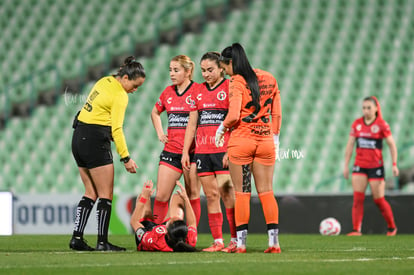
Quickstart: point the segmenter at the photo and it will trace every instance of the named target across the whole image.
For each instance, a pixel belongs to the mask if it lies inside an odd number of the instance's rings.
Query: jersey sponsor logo
[[[356,126],[356,130],[359,131],[361,130],[362,126],[363,125],[359,124]]]
[[[214,124],[218,125],[219,124],[224,120],[226,114],[227,113],[219,110],[201,110],[203,111],[199,112],[199,125]]]
[[[214,103],[208,104],[204,103],[203,106],[203,108],[209,108],[214,107],[217,105]]]
[[[184,113],[169,113],[168,116],[168,120],[169,128],[185,128],[187,125],[189,116],[187,112],[182,112]]]
[[[167,103],[170,104],[172,103],[172,97],[170,97],[167,99]]]
[[[171,111],[183,111],[184,109],[184,107],[171,107],[171,109],[170,107]]]
[[[158,99],[157,104],[160,106],[162,106],[162,102],[161,99]]]
[[[380,130],[378,125],[373,125],[371,128],[371,132],[375,134],[376,133],[380,132],[378,131]]]
[[[227,97],[226,93],[223,91],[221,91],[217,93],[217,99],[221,101],[225,100]]]
[[[371,149],[382,149],[382,140],[372,139],[370,139],[362,138],[361,137],[357,139],[357,146],[358,148]]]
[[[265,125],[257,125],[253,127],[252,126],[251,133],[253,134],[261,136],[267,136],[271,135],[271,130],[269,126]]]

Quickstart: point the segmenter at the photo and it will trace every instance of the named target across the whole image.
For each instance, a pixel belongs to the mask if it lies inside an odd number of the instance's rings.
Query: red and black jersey
[[[170,247],[168,245],[165,238],[167,231],[166,225],[159,225],[152,228],[152,230],[145,232],[140,243],[137,248],[138,251],[152,251],[171,252],[174,250]],[[188,227],[188,232],[187,236],[186,243],[194,247],[197,242],[197,232],[196,228],[192,227]]]
[[[225,133],[225,141],[223,147],[217,148],[215,145],[215,138],[216,130],[227,115],[229,103],[228,95],[229,81],[228,79],[224,79],[221,83],[211,90],[209,86],[206,82],[201,84],[201,90],[197,93],[193,94],[193,101],[194,105],[190,106],[192,111],[198,110],[198,122],[196,138],[196,147],[195,154],[218,153],[226,152],[230,132]]]
[[[192,104],[192,93],[198,93],[201,85],[192,81],[182,95],[178,94],[177,89],[175,85],[168,86],[161,94],[155,106],[159,112],[167,111],[168,119],[168,143],[165,144],[164,150],[173,153],[182,154],[185,132],[189,117],[190,107]]]
[[[356,156],[354,165],[363,168],[375,168],[383,166],[382,150],[383,144],[383,139],[391,135],[391,131],[389,126],[387,122],[382,119],[378,117],[369,125],[365,124],[364,118],[362,117],[354,121],[352,125],[350,135],[356,138]]]

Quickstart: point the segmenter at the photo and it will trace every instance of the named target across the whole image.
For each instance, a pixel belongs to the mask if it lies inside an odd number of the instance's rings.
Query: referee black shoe
[[[126,248],[120,247],[112,244],[108,242],[98,242],[95,250],[100,251],[126,251]]]
[[[86,241],[81,237],[72,237],[71,241],[70,239],[69,247],[74,250],[81,251],[94,251],[94,249],[88,245]]]

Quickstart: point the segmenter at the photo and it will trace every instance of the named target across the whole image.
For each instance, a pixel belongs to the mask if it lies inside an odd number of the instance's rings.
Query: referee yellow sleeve
[[[130,155],[129,154],[125,138],[123,131],[123,125],[125,113],[128,103],[128,97],[126,93],[121,93],[117,99],[113,100],[113,105],[111,109],[111,114],[112,126],[111,124],[112,132],[112,137],[116,146],[116,150],[122,159]]]

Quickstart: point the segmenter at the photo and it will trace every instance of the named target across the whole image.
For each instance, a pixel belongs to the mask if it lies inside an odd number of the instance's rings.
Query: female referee
[[[202,88],[198,93],[193,95],[193,106],[192,104],[184,142],[182,161],[183,168],[189,170],[191,165],[189,154],[190,147],[196,135],[196,144],[194,160],[197,166],[197,171],[207,199],[207,204],[209,224],[214,241],[212,246],[203,250],[209,252],[223,251],[226,252],[232,252],[237,248],[236,242],[237,238],[234,217],[234,207],[235,199],[234,188],[229,175],[228,166],[228,160],[226,152],[227,148],[228,134],[225,135],[225,143],[223,147],[217,148],[215,145],[215,133],[216,129],[224,119],[228,110],[228,80],[224,78],[224,70],[219,67],[219,58],[220,54],[215,52],[208,52],[202,56],[200,63],[203,77],[206,81],[202,84]],[[222,198],[226,209],[226,215],[230,226],[231,240],[228,247],[224,248],[222,232],[223,217],[220,204],[220,197]]]
[[[363,218],[365,191],[369,182],[374,202],[380,210],[388,226],[387,236],[392,236],[396,235],[397,231],[392,210],[389,204],[384,197],[385,190],[384,171],[384,167],[382,155],[382,141],[384,138],[390,150],[393,165],[392,170],[394,176],[398,176],[399,172],[397,165],[397,149],[388,124],[382,117],[380,105],[376,97],[373,96],[364,98],[362,106],[363,112],[363,116],[355,120],[352,126],[345,152],[344,178],[348,179],[349,175],[349,162],[352,155],[355,142],[357,143],[356,150],[356,157],[352,172],[353,202],[352,213],[353,231],[347,234],[350,236],[361,236],[361,226]]]
[[[153,183],[149,180],[144,185],[141,194],[137,197],[135,209],[131,217],[130,223],[135,233],[135,239],[138,251],[151,251],[174,252],[196,252],[195,247],[197,240],[196,218],[189,199],[184,188],[178,180],[176,184],[180,189],[171,197],[168,221],[164,224],[158,224],[154,223],[151,209],[150,198],[153,191]],[[184,213],[186,218],[186,222],[184,222]]]
[[[194,63],[188,56],[182,55],[178,55],[171,59],[169,68],[170,74],[170,78],[173,85],[169,86],[163,91],[153,109],[151,114],[151,118],[155,129],[159,139],[165,145],[160,157],[157,180],[156,193],[154,204],[154,216],[156,224],[161,224],[164,220],[168,211],[168,203],[176,183],[183,173],[186,188],[190,198],[191,203],[198,221],[200,216],[200,188],[197,177],[194,163],[189,171],[182,169],[181,158],[186,127],[188,122],[190,107],[192,100],[191,96],[193,92],[197,92],[200,86],[192,80],[194,68]],[[166,136],[163,130],[160,116],[163,111],[167,111],[168,119],[168,133]]]
[[[75,224],[72,238],[69,244],[71,249],[89,251],[94,250],[83,240],[83,233],[91,211],[95,202],[99,198],[97,206],[98,236],[96,250],[103,251],[122,251],[126,249],[115,245],[108,242],[108,230],[110,219],[113,194],[114,174],[113,158],[111,151],[111,139],[115,142],[116,148],[127,171],[131,173],[136,173],[137,164],[130,158],[123,132],[123,121],[128,102],[128,93],[133,93],[145,80],[145,72],[143,66],[130,55],[118,71],[117,75],[104,77],[97,81],[90,93],[85,104],[74,121],[74,131],[72,141],[72,152],[78,166],[79,172],[85,188],[85,193],[78,205],[76,212]]]
[[[250,213],[251,181],[251,172],[253,173],[256,187],[262,206],[267,226],[269,246],[264,253],[281,253],[278,238],[278,206],[273,191],[273,174],[277,148],[279,143],[279,134],[281,123],[281,112],[280,93],[276,80],[270,73],[257,69],[252,69],[242,46],[237,42],[221,51],[220,64],[231,77],[229,88],[229,109],[226,117],[217,130],[215,141],[217,147],[223,146],[224,136],[227,130],[233,128],[229,139],[228,150],[230,175],[234,184],[236,193],[235,212],[235,218],[237,229],[237,246],[236,253],[245,253]]]

